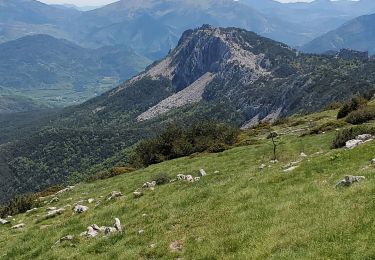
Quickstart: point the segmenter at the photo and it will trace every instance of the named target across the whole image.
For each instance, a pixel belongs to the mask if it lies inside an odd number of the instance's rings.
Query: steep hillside
[[[322,53],[331,50],[339,50],[343,48],[348,48],[363,51],[367,51],[371,54],[375,54],[375,33],[373,27],[375,20],[375,14],[370,15],[362,16],[348,22],[342,26],[335,30],[329,32],[320,37],[319,37],[302,47],[302,51],[313,53]]]
[[[281,135],[277,163],[271,163],[272,153],[271,141],[266,139],[269,130],[248,131],[243,134],[242,140],[251,144],[216,154],[195,156],[167,162],[132,173],[101,181],[76,185],[73,189],[57,195],[43,198],[41,206],[27,213],[9,218],[10,224],[0,225],[0,245],[2,249],[0,257],[6,259],[86,258],[97,259],[264,259],[274,258],[295,259],[371,259],[374,255],[374,208],[372,199],[375,186],[371,161],[375,145],[373,140],[351,150],[343,149],[330,151],[329,147],[335,134],[335,130],[318,135],[299,137],[300,134],[311,129],[313,123],[319,125],[335,120],[336,111],[330,111],[310,116],[293,118],[287,123],[272,128]],[[194,183],[179,181],[156,186],[154,190],[144,189],[141,198],[134,198],[132,192],[162,172],[173,179],[180,173],[196,176],[202,167],[209,174]],[[92,224],[111,227],[116,217],[121,221],[122,232],[113,231],[106,235],[100,233],[95,237],[79,236]],[[349,187],[336,187],[336,183],[346,175],[364,175],[366,179]],[[49,207],[63,208],[59,214],[45,218]],[[74,213],[73,207],[77,204],[89,207],[85,213]],[[108,200],[114,190],[124,194],[116,199]],[[25,224],[17,229],[10,228],[17,224]]]
[[[15,99],[18,95],[34,99],[41,104],[55,105],[59,106],[76,104],[107,91],[123,81],[143,70],[150,61],[124,46],[104,47],[96,50],[86,49],[64,40],[45,35],[36,35],[25,37],[5,43],[0,44],[0,95],[13,95]],[[28,105],[15,107],[11,104],[0,103],[4,110],[15,111],[28,109]]]
[[[81,105],[68,108],[56,115],[55,119],[35,130],[25,132],[23,139],[18,138],[22,129],[17,129],[18,134],[13,139],[9,131],[6,140],[11,142],[0,147],[0,156],[3,160],[0,177],[8,180],[6,184],[0,185],[0,192],[5,200],[18,192],[32,191],[46,186],[83,178],[111,165],[126,164],[133,145],[143,138],[152,136],[171,123],[186,125],[196,122],[209,121],[225,122],[240,127],[246,128],[260,122],[273,122],[279,118],[298,113],[304,113],[320,110],[335,101],[347,100],[353,95],[366,93],[373,90],[375,79],[375,62],[352,59],[345,59],[323,56],[299,54],[285,45],[241,29],[204,26],[198,29],[186,31],[181,38],[177,47],[166,58],[151,65],[142,73],[114,89]],[[36,183],[40,178],[44,181]]]

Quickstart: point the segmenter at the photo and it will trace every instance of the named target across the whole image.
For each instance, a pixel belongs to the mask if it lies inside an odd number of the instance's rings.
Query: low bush
[[[21,195],[17,196],[3,206],[0,207],[0,217],[4,218],[5,217],[9,215],[13,216],[19,214],[24,213],[29,210],[33,208],[38,207],[41,205],[37,195],[35,194],[24,194],[26,195]]]
[[[94,175],[89,177],[87,180],[88,182],[92,182],[98,180],[102,180],[107,179],[135,171],[137,169],[130,167],[113,167],[111,170],[107,171],[102,171]]]
[[[340,128],[346,125],[346,122],[339,120],[335,120],[337,121],[333,121],[327,122],[316,127],[315,127],[308,132],[309,135],[321,134],[321,133],[333,130],[339,128]]]
[[[163,161],[190,155],[194,153],[207,152],[220,152],[235,144],[239,134],[239,130],[223,124],[205,123],[200,123],[189,127],[175,126],[170,126],[158,136],[152,139],[141,141],[136,148],[131,158],[131,162],[134,166],[139,167],[150,166],[148,165],[159,163]]]
[[[347,141],[354,139],[359,135],[366,134],[375,134],[375,128],[367,126],[356,126],[358,127],[347,128],[349,129],[344,129],[340,131],[336,134],[335,138],[332,143],[331,148],[334,149],[340,148],[345,146]]]
[[[170,179],[167,174],[163,173],[159,173],[158,175],[154,176],[154,178],[152,180],[156,182],[157,185],[161,185],[168,184],[170,181]]]
[[[371,107],[365,107],[358,110],[352,112],[347,116],[346,121],[347,122],[351,124],[357,125],[365,123],[371,120],[375,119],[375,108]]]
[[[361,96],[355,96],[357,97],[353,97],[350,102],[345,103],[340,109],[338,112],[337,119],[345,118],[347,116],[352,112],[358,109],[362,106],[367,104],[368,100],[365,98]]]

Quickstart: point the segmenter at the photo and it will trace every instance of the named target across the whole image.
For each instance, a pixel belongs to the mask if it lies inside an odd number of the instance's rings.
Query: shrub
[[[363,97],[359,96],[355,96],[357,97],[353,97],[351,101],[344,104],[340,109],[337,116],[337,119],[345,118],[350,113],[358,109],[362,106],[366,104],[367,104],[368,100]]]
[[[201,123],[188,127],[170,126],[158,136],[152,139],[141,141],[135,149],[133,154],[130,159],[133,165],[140,167],[147,166],[164,161],[190,155],[194,153],[198,153],[206,151],[211,152],[215,152],[222,151],[236,142],[239,134],[239,130],[223,124],[205,123]]]
[[[153,181],[155,181],[157,185],[161,185],[166,184],[170,182],[170,178],[164,173],[161,173],[159,174],[155,176],[154,175]]]
[[[340,102],[336,102],[338,101],[331,103],[324,108],[324,111],[335,110],[340,108],[344,105]]]
[[[38,196],[35,194],[24,194],[26,195],[21,195],[17,196],[0,208],[0,217],[5,217],[9,215],[15,215],[23,213],[33,208],[41,206],[40,205],[40,201],[38,200]]]
[[[347,116],[346,121],[348,123],[356,125],[365,123],[371,120],[375,119],[375,108],[370,107],[366,107],[352,112]]]
[[[343,121],[339,120],[335,121],[333,121],[327,122],[311,129],[308,134],[311,135],[320,134],[324,132],[330,131],[335,129],[340,128],[346,125],[347,124]]]
[[[335,138],[332,143],[331,148],[334,149],[340,148],[345,146],[347,141],[354,139],[359,135],[364,134],[375,134],[375,128],[370,127],[366,126],[356,126],[358,127],[354,127],[342,130],[337,133]]]
[[[129,167],[113,167],[111,170],[107,171],[102,171],[88,178],[87,181],[92,182],[98,180],[102,180],[107,179],[118,176],[123,174],[132,172],[136,170],[135,168]]]

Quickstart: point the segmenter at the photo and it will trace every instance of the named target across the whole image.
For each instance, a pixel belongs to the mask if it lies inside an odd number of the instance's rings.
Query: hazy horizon
[[[73,4],[77,6],[100,6],[112,3],[117,1],[119,0],[38,0],[41,2],[48,4]],[[277,1],[285,3],[294,2],[310,2],[313,0],[275,0]]]

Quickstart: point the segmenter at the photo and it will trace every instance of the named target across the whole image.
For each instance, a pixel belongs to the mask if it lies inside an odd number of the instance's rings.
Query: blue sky
[[[60,4],[65,3],[74,4],[78,6],[93,6],[104,5],[113,2],[117,1],[115,0],[39,0],[39,1],[50,4]],[[310,0],[279,0],[277,1],[284,2],[300,2],[302,1],[307,2]]]

